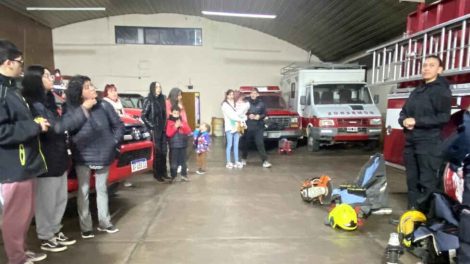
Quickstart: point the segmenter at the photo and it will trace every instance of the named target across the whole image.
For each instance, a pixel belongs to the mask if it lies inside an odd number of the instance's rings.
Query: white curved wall
[[[216,22],[205,18],[173,14],[156,14],[154,15],[126,15],[92,20],[64,26],[53,30],[54,57],[56,66],[66,75],[82,74],[89,75],[94,83],[101,91],[106,83],[115,83],[120,91],[147,93],[149,83],[154,80],[161,81],[165,95],[173,87],[181,87],[185,92],[190,81],[194,86],[194,91],[201,92],[201,102],[202,120],[208,122],[214,116],[221,116],[220,105],[224,91],[231,88],[235,89],[243,85],[278,85],[280,80],[280,69],[290,63],[296,61],[306,61],[309,53],[291,44],[261,32],[227,23]],[[190,46],[126,45],[115,45],[114,26],[189,27],[202,28],[203,36],[203,46],[196,47]],[[314,56],[311,60],[318,60]]]

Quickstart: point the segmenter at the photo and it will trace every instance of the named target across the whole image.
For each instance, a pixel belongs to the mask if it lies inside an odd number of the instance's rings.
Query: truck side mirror
[[[374,103],[377,104],[378,104],[380,100],[379,101],[380,97],[378,94],[375,94],[373,98]]]
[[[302,105],[306,105],[307,104],[306,101],[306,96],[301,96],[300,99],[300,104]]]

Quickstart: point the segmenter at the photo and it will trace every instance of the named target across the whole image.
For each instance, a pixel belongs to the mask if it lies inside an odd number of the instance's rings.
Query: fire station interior
[[[211,263],[425,263],[404,245],[402,236],[396,240],[397,221],[407,210],[407,184],[403,159],[404,135],[397,119],[409,92],[418,84],[423,54],[440,54],[445,62],[444,75],[455,89],[465,86],[470,66],[469,38],[470,0],[379,0],[280,0],[276,1],[258,0],[157,0],[112,1],[90,0],[46,1],[0,0],[0,39],[12,40],[23,53],[25,66],[40,64],[51,70],[60,69],[63,83],[58,83],[58,93],[65,89],[67,78],[79,74],[89,76],[99,92],[108,84],[114,84],[122,98],[127,98],[130,117],[139,120],[141,103],[148,94],[150,82],[159,81],[166,96],[174,86],[181,89],[190,127],[194,131],[202,121],[211,125],[212,144],[208,153],[206,174],[198,175],[193,140],[188,138],[187,160],[189,181],[158,182],[153,177],[150,161],[130,167],[129,173],[110,175],[109,205],[112,221],[120,231],[114,234],[104,234],[96,231],[97,212],[95,194],[91,194],[91,210],[95,225],[95,238],[83,239],[80,235],[76,190],[69,185],[69,197],[61,231],[78,241],[63,252],[48,252],[42,263],[107,263],[111,264],[178,263],[192,264]],[[264,142],[271,168],[264,168],[254,142],[249,142],[247,164],[242,168],[227,168],[224,122],[221,106],[226,90],[231,89],[249,96],[254,87],[273,108],[268,109],[264,127]],[[366,194],[363,180],[373,166],[374,181],[381,181],[381,207],[362,206],[368,197],[352,205],[355,220],[345,227],[339,224],[341,216],[332,217],[335,206],[347,204],[341,195],[351,189]],[[34,251],[41,252],[34,219],[28,233],[27,246]],[[452,114],[466,108],[470,100],[463,92],[452,103]],[[7,263],[3,240],[0,240],[0,263]],[[130,140],[151,141],[131,133]]]

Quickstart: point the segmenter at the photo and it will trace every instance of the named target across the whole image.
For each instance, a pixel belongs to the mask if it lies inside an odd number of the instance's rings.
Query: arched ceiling
[[[336,61],[399,36],[405,31],[406,16],[416,9],[416,3],[404,2],[397,0],[50,0],[46,1],[28,0],[4,0],[0,3],[12,9],[28,16],[49,27],[54,28],[77,22],[104,17],[131,14],[175,13],[202,17],[201,10],[246,13],[274,14],[278,16],[274,19],[263,19],[205,16],[207,19],[235,24],[263,32],[291,43],[317,56],[323,61]],[[26,11],[26,7],[105,7],[107,11]]]

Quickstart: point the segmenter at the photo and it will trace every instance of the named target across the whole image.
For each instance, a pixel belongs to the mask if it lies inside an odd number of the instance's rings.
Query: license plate
[[[347,127],[346,130],[348,132],[354,133],[358,132],[358,127]]]
[[[134,172],[142,170],[147,168],[147,159],[143,158],[141,159],[139,159],[131,161],[131,171]]]

